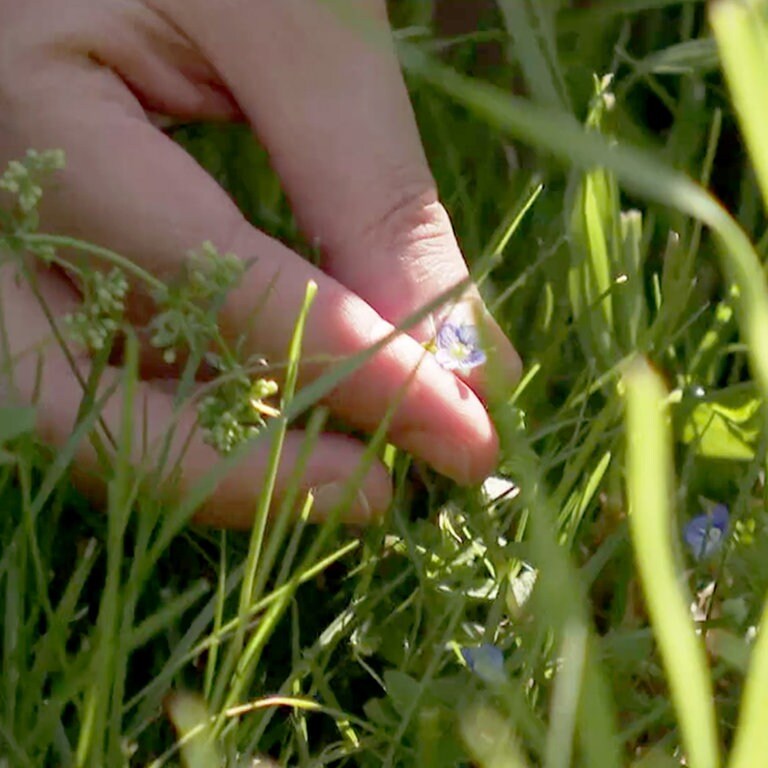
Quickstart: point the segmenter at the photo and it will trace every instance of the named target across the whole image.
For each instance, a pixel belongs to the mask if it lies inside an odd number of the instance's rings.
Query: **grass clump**
[[[293,498],[267,527],[272,485],[266,482],[248,535],[189,528],[190,517],[251,437],[271,441],[273,476],[288,423],[303,417],[310,443],[326,421],[316,402],[363,359],[346,360],[307,389],[295,385],[305,315],[297,319],[284,388],[277,393],[257,360],[240,360],[215,327],[216,310],[240,276],[236,260],[205,247],[175,284],[161,284],[115,254],[37,231],[36,209],[46,180],[64,161],[57,153],[34,153],[9,168],[1,183],[17,204],[0,214],[0,252],[25,275],[23,253],[52,264],[64,248],[94,256],[108,271],[82,275],[84,307],[62,330],[94,349],[96,362],[71,440],[54,454],[37,443],[34,407],[0,410],[0,624],[0,755],[8,766],[244,766],[268,755],[280,765],[440,766],[753,767],[765,762],[768,639],[761,628],[768,579],[765,471],[768,301],[764,276],[766,179],[764,63],[768,8],[763,1],[551,3],[505,0],[484,8],[472,34],[446,38],[419,0],[396,9],[398,44],[431,165],[485,298],[526,359],[526,374],[514,394],[490,398],[504,450],[498,474],[481,488],[457,489],[387,448],[396,494],[388,517],[353,538],[332,519],[319,528],[308,523],[312,500]],[[209,438],[225,456],[183,499],[158,494],[159,480],[174,468],[170,448],[158,467],[139,471],[130,460],[138,352],[129,337],[124,354],[122,428],[112,435],[98,429],[104,393],[97,386],[122,315],[125,279],[144,280],[161,308],[151,330],[166,358],[187,360],[179,398],[191,396],[192,375],[204,359],[216,375],[199,413]],[[292,217],[262,151],[242,126],[177,127],[174,137],[226,186],[254,224],[302,249]],[[71,488],[67,473],[78,441],[93,438],[108,484],[106,515],[94,510]],[[383,451],[384,424],[370,442],[370,458]],[[305,501],[299,520],[289,522],[285,510]]]

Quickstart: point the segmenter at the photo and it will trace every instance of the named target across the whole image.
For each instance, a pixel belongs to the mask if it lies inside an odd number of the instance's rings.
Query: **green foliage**
[[[308,525],[312,499],[290,498],[269,526],[266,521],[284,434],[294,419],[305,419],[308,451],[326,419],[315,403],[376,350],[346,361],[305,389],[295,379],[311,286],[286,360],[287,382],[277,394],[260,359],[241,360],[238,345],[224,343],[215,319],[222,302],[243,274],[240,260],[204,244],[175,280],[165,286],[115,253],[38,231],[36,208],[50,175],[63,165],[60,153],[31,152],[0,178],[8,204],[0,213],[0,255],[23,277],[29,255],[72,272],[83,286],[84,305],[69,321],[70,335],[103,356],[120,330],[127,331],[121,430],[99,448],[107,487],[106,515],[91,509],[66,480],[76,443],[94,432],[102,402],[96,370],[71,439],[53,455],[34,439],[36,408],[0,408],[0,627],[0,757],[13,766],[240,766],[268,753],[282,765],[658,768],[761,765],[765,758],[768,634],[761,630],[767,591],[766,430],[768,292],[765,283],[765,66],[768,4],[757,0],[701,2],[622,0],[589,3],[500,0],[467,36],[439,38],[426,3],[412,0],[397,7],[398,41],[428,156],[485,299],[526,359],[526,375],[512,397],[496,392],[489,402],[504,448],[497,479],[481,488],[459,489],[388,451],[397,497],[386,519],[353,537],[334,523]],[[215,376],[198,405],[199,424],[224,455],[182,500],[158,494],[158,481],[172,466],[137,469],[130,460],[138,354],[122,312],[128,284],[142,282],[159,307],[148,331],[161,352],[184,369],[178,402],[191,398],[194,373],[204,364]],[[307,253],[265,153],[243,127],[185,126],[175,136],[231,193],[252,222]],[[186,524],[224,473],[241,461],[251,438],[269,442],[272,467],[247,536],[198,530]],[[731,525],[714,557],[698,560],[680,534],[709,500],[728,505]],[[501,650],[504,665],[474,672],[460,651],[488,644]],[[370,442],[369,460],[382,451],[386,421]],[[490,53],[495,66],[480,68],[480,53]],[[3,381],[14,361],[2,360]]]
[[[717,459],[749,461],[754,460],[762,425],[761,401],[753,386],[732,386],[712,394],[705,394],[689,403],[683,422],[678,429],[683,443],[693,444],[697,453],[702,456]]]

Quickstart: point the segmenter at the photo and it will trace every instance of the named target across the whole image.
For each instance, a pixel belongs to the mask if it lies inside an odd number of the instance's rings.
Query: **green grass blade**
[[[463,715],[460,721],[461,734],[473,758],[481,768],[523,768],[527,765],[515,736],[506,720],[495,710],[487,706],[478,706]]]
[[[113,756],[120,753],[120,710],[125,669],[125,654],[121,645],[119,627],[122,605],[121,577],[124,555],[124,535],[134,499],[135,483],[131,460],[133,429],[133,411],[138,373],[138,342],[133,334],[126,337],[122,400],[121,427],[114,473],[108,484],[107,525],[107,571],[99,608],[96,631],[96,647],[92,664],[92,675],[84,703],[83,726],[80,733],[76,751],[76,766],[97,765],[105,760],[105,750]]]
[[[165,689],[171,684],[174,674],[186,664],[191,662],[235,632],[238,624],[237,617],[210,633],[202,641],[200,639],[214,618],[221,596],[215,595],[193,621],[186,633],[177,641],[161,674],[155,677],[140,691],[125,703],[125,712],[138,707],[138,712],[128,732],[130,737],[134,738],[144,722],[150,718],[159,705]],[[352,541],[302,572],[299,578],[299,585],[306,583],[320,574],[334,563],[348,555],[360,546],[358,541]],[[249,619],[264,611],[285,593],[290,591],[291,585],[287,584],[275,590],[251,607]],[[232,594],[242,579],[242,566],[232,570],[222,591],[225,599]]]
[[[626,350],[635,349],[647,330],[647,304],[644,293],[643,276],[643,254],[642,250],[643,230],[642,213],[637,210],[630,210],[621,214],[620,223],[624,260],[623,264],[626,280],[616,304],[623,314],[623,325],[625,332],[624,344]]]
[[[768,143],[766,139],[766,127],[768,123],[768,82],[766,78],[768,71],[768,4],[763,0],[719,0],[710,4],[710,20],[717,41],[722,65],[750,156],[766,206],[768,206]]]
[[[188,768],[222,768],[225,764],[224,757],[215,739],[210,724],[211,720],[202,699],[192,694],[181,693],[170,696],[166,703],[167,712],[177,732],[183,767]],[[158,768],[166,761],[162,760],[152,764]]]
[[[672,458],[665,390],[659,378],[642,358],[636,358],[624,378],[627,402],[626,433],[630,437],[627,442],[627,488],[630,511],[630,531],[644,596],[665,669],[682,734],[682,739],[690,764],[699,768],[718,768],[720,761],[712,688],[703,644],[696,634],[688,609],[688,599],[681,585],[683,578],[675,564],[672,532],[674,528],[670,500],[673,496],[671,485]]]
[[[202,579],[189,588],[166,603],[161,608],[139,624],[132,628],[127,644],[128,648],[134,650],[146,644],[150,639],[175,622],[197,602],[210,591],[210,585],[206,580]]]
[[[278,469],[289,421],[285,412],[294,396],[300,361],[303,335],[310,309],[317,291],[317,284],[311,280],[306,287],[305,298],[295,325],[288,352],[288,365],[282,395],[281,412],[276,430],[272,438],[268,467],[258,500],[240,594],[238,612],[239,622],[234,639],[228,650],[213,697],[214,708],[224,700],[226,684],[230,675],[238,668],[238,660],[243,651],[248,614],[254,598],[254,587],[257,580],[268,516],[272,502]]]
[[[575,197],[574,209],[571,217],[573,258],[569,279],[570,293],[580,335],[587,349],[604,365],[609,366],[616,355],[615,344],[617,338],[612,293],[612,287],[615,278],[611,252],[613,248],[613,221],[618,215],[615,197],[610,191],[615,185],[610,176],[600,169],[595,169],[584,175]]]
[[[288,490],[272,521],[269,537],[263,555],[263,567],[254,588],[253,599],[259,599],[265,589],[267,578],[271,575],[287,533],[289,526],[293,526],[294,534],[298,533],[303,526],[303,517],[297,518],[295,512],[299,505],[301,492],[301,479],[327,419],[327,411],[323,408],[317,408],[312,412],[304,429],[304,438],[288,483]],[[283,553],[280,572],[284,572],[287,566],[287,553]],[[278,576],[276,587],[285,581]]]
[[[585,764],[615,768],[621,765],[621,751],[617,735],[615,708],[589,620],[585,587],[577,572],[568,552],[558,544],[555,508],[550,495],[546,493],[540,461],[522,434],[513,432],[506,436],[510,442],[503,449],[510,457],[506,463],[511,474],[520,480],[521,496],[526,508],[530,510],[530,532],[531,550],[534,561],[545,564],[541,569],[534,594],[541,603],[541,609],[558,632],[583,632],[586,639],[582,667],[576,725]]]
[[[566,105],[565,100],[556,83],[552,67],[545,52],[539,42],[539,32],[531,22],[528,0],[498,0],[508,33],[514,41],[517,57],[524,74],[530,93],[536,101],[549,107],[564,109]]]
[[[632,75],[633,79],[645,74],[687,74],[693,72],[705,73],[716,69],[719,64],[718,52],[715,40],[710,37],[706,37],[681,42],[655,52],[637,63],[635,70]]]
[[[562,665],[555,682],[551,706],[550,725],[547,738],[544,768],[568,768],[571,764],[574,737],[587,648],[587,632],[585,627],[577,622],[564,626],[562,648]]]
[[[74,618],[84,586],[97,558],[99,548],[94,538],[87,542],[76,568],[72,574],[45,633],[34,647],[34,662],[25,679],[25,686],[32,690],[43,690],[45,679],[66,665],[65,647],[71,636]],[[27,723],[32,720],[34,707],[37,702],[31,698],[26,703],[26,711],[22,710],[22,717]],[[46,737],[40,735],[39,728],[41,718],[37,720],[38,732],[34,734],[38,744]]]
[[[768,602],[766,602],[759,624],[760,628],[752,653],[742,697],[741,709],[733,748],[728,766],[732,768],[753,768],[763,762],[768,752]]]
[[[217,579],[217,589],[214,602],[213,626],[211,632],[212,637],[216,637],[220,631],[223,623],[225,607],[228,565],[227,552],[227,531],[221,531],[219,538],[219,557]],[[203,687],[203,695],[206,701],[212,696],[215,674],[218,667],[218,654],[220,645],[218,640],[214,640],[207,653]]]
[[[537,179],[533,179],[525,190],[519,201],[511,207],[498,227],[491,237],[485,251],[492,256],[493,260],[489,260],[486,268],[481,274],[476,270],[474,274],[476,284],[481,285],[490,273],[501,261],[504,252],[512,237],[535,203],[544,188],[543,183]]]
[[[296,567],[290,580],[283,584],[273,593],[274,599],[269,606],[265,615],[237,661],[237,666],[233,674],[232,684],[226,694],[227,698],[217,720],[217,730],[224,723],[225,710],[235,705],[250,680],[263,648],[289,604],[298,587],[302,582],[305,575],[319,560],[323,548],[338,524],[339,515],[360,487],[366,474],[385,442],[385,436],[395,412],[409,382],[400,391],[400,397],[394,399],[367,446],[358,465],[348,481],[345,492],[336,509],[331,511],[315,536],[300,565]]]

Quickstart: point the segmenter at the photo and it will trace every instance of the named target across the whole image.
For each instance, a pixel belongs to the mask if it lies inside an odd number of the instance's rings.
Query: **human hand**
[[[228,0],[69,0],[65,8],[55,0],[0,1],[0,166],[31,148],[62,148],[68,163],[43,197],[41,227],[108,247],[164,280],[176,274],[186,253],[207,240],[254,263],[221,312],[221,326],[232,338],[249,326],[249,318],[258,306],[258,321],[248,335],[249,348],[275,361],[283,359],[309,279],[319,286],[304,339],[305,356],[338,358],[362,351],[392,331],[392,326],[467,277],[467,270],[427,166],[394,52],[366,41],[322,0]],[[325,400],[334,413],[356,428],[373,431],[408,384],[389,430],[390,440],[460,483],[477,482],[494,469],[498,439],[482,402],[483,380],[478,368],[461,380],[423,352],[431,326],[426,321],[386,346]],[[149,119],[150,112],[185,120],[246,118],[263,141],[308,237],[319,244],[325,259],[323,272],[248,224],[221,188]],[[40,433],[55,445],[70,435],[83,393],[61,349],[47,346],[37,395]],[[319,489],[314,510],[320,517],[337,503],[339,487],[355,472],[364,447],[348,436],[323,434],[304,472],[303,487]],[[198,520],[226,525],[247,526],[269,452],[259,444],[245,462],[224,480]],[[0,287],[13,354],[33,348],[52,332],[30,288],[5,276]],[[392,491],[383,465],[373,465],[347,518],[361,520],[386,508]],[[149,414],[150,439],[161,436],[172,418],[172,396],[151,377],[141,383],[140,393]],[[57,317],[78,306],[77,287],[61,273],[39,271],[39,287]],[[509,381],[519,376],[519,357],[488,316],[489,352]],[[214,451],[198,440],[185,453],[181,480],[189,484],[215,462]],[[301,431],[289,431],[275,488],[278,499],[284,491],[303,440]],[[26,354],[16,366],[16,383],[26,398],[33,398],[38,360]],[[356,4],[381,30],[386,30],[386,11],[382,0],[360,0]],[[134,290],[127,309],[136,322],[146,321],[147,302]],[[122,399],[115,395],[104,408],[105,422],[117,426]],[[81,473],[94,465],[94,455],[85,443],[77,456]],[[464,294],[463,304],[482,307],[475,288]],[[78,351],[77,364],[87,374],[89,357]],[[143,349],[147,369],[152,372],[152,349]]]

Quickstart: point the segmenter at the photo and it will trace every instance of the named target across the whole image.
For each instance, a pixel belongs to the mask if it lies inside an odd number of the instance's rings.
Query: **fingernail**
[[[456,324],[470,324],[474,325],[480,322],[484,322],[486,317],[489,316],[484,304],[480,298],[475,296],[464,296],[458,301],[448,306],[440,320],[440,324],[446,322]]]
[[[520,356],[498,326],[494,323],[490,329],[490,334],[493,340],[492,362],[491,371],[497,370],[496,376],[501,379],[507,389],[514,388],[521,379],[523,366]]]
[[[487,378],[493,378],[501,389],[502,393],[506,393],[517,385],[522,375],[522,361],[512,344],[487,308],[484,304],[477,304],[475,317],[476,321],[482,327],[481,338],[486,346],[487,362],[484,372]]]
[[[464,445],[453,440],[424,431],[411,431],[402,436],[398,441],[405,449],[427,462],[438,472],[452,479],[459,484],[468,484],[477,479],[476,474],[473,470],[472,461],[469,450]]]
[[[317,487],[313,492],[314,500],[312,510],[312,517],[326,518],[330,515],[336,513],[343,504],[340,519],[351,522],[366,522],[370,520],[372,515],[370,504],[363,490],[359,489],[355,492],[351,491],[348,482],[334,482]]]

